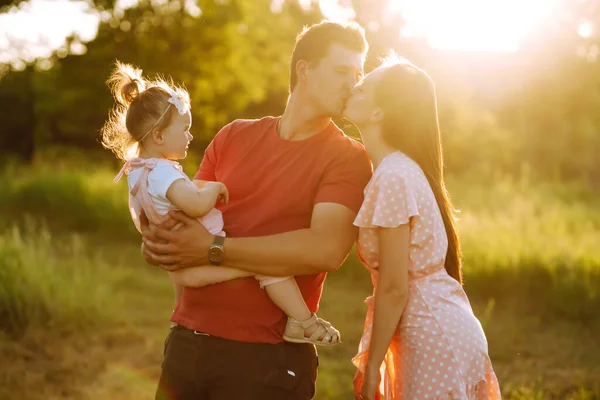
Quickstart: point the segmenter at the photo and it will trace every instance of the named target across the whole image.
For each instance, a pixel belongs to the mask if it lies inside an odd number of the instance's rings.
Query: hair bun
[[[108,81],[107,82],[116,101],[125,106],[129,106],[145,89],[145,81],[142,77],[142,70],[129,64],[121,63],[118,59],[115,63],[115,68]]]

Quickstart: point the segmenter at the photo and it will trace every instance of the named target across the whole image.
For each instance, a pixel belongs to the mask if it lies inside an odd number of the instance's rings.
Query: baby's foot
[[[284,333],[283,339],[289,342],[300,343],[311,343],[316,345],[329,346],[341,343],[341,336],[338,330],[336,329],[328,322],[319,318],[313,313],[309,319],[303,321],[299,321],[289,316]]]

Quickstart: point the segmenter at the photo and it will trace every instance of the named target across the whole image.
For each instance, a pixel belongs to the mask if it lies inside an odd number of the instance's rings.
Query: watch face
[[[215,261],[221,261],[223,257],[223,250],[219,247],[213,247],[210,249],[209,256],[210,260]]]

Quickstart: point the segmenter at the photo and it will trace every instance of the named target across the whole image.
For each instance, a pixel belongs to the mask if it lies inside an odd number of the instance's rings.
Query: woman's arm
[[[228,202],[228,191],[224,184],[217,182],[207,182],[203,183],[202,188],[198,188],[196,184],[191,184],[184,179],[180,179],[173,182],[166,193],[167,199],[189,216],[193,218],[199,218],[204,216],[214,207],[218,200]]]
[[[374,318],[372,336],[366,367],[367,372],[378,371],[383,361],[393,335],[398,326],[408,298],[409,235],[410,231],[409,225],[405,224],[395,228],[379,228],[379,272],[378,283],[375,295]]]
[[[237,269],[223,266],[216,267],[214,266],[203,266],[197,267],[186,268],[171,272],[168,273],[175,284],[186,287],[202,287],[217,283],[245,277],[254,276],[255,274]]]

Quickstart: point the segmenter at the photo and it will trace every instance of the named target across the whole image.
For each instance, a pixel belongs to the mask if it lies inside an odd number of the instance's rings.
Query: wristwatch
[[[225,238],[221,236],[215,236],[214,240],[209,249],[208,257],[209,261],[212,265],[220,266],[224,256],[224,242]]]

